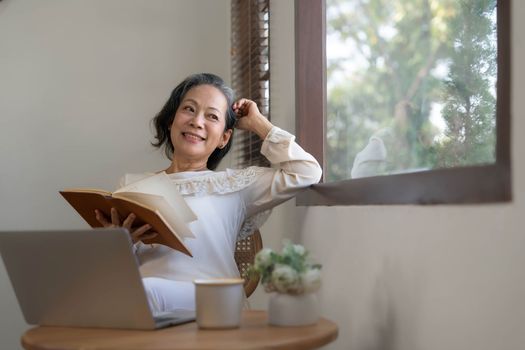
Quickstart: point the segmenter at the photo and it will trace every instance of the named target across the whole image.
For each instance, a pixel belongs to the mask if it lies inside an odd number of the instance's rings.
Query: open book
[[[191,256],[193,256],[184,242],[184,238],[193,238],[194,236],[187,224],[197,218],[182,196],[177,190],[165,172],[161,172],[123,187],[112,193],[107,191],[85,188],[75,188],[62,190],[60,193],[91,227],[103,227],[96,218],[95,209],[99,210],[110,220],[111,216],[110,211],[111,207],[115,207],[122,221],[132,212],[136,215],[133,226],[140,226],[146,223],[152,225],[152,231],[159,232],[156,237],[142,241],[147,244],[156,243],[165,245]]]

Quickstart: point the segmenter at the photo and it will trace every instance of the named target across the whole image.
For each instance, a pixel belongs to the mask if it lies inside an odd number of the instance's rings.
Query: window
[[[323,163],[325,183],[317,185],[300,197],[297,203],[308,205],[434,203],[474,203],[507,201],[511,199],[510,173],[510,0],[402,0],[388,1],[296,0],[296,64],[297,132],[300,143]]]
[[[257,103],[259,109],[264,116],[270,118],[270,97],[269,34],[270,13],[269,8],[270,0],[231,0],[231,38],[232,86],[238,95],[252,100]],[[235,130],[233,149],[239,167],[244,167],[252,165],[269,166],[268,160],[260,152],[262,141],[256,134],[241,130]]]

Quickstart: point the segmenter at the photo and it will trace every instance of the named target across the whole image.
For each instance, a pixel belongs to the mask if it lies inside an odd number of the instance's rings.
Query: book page
[[[68,188],[61,191],[64,192],[72,192],[89,193],[100,194],[98,195],[108,196],[108,197],[112,195],[112,193],[111,192],[99,189],[89,188]]]
[[[117,193],[114,193],[113,198],[122,198],[131,200],[160,213],[165,222],[169,225],[172,230],[181,237],[186,238],[194,238],[195,236],[184,221],[180,219],[179,215],[176,214],[175,210],[166,200],[163,196],[144,193],[124,192]]]
[[[146,178],[132,183],[115,191],[114,194],[128,192],[153,194],[164,197],[166,201],[176,212],[178,217],[185,222],[189,222],[197,220],[197,217],[173,184],[165,172],[162,172]]]

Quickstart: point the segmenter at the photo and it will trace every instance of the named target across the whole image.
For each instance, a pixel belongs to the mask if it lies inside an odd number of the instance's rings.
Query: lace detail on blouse
[[[261,167],[253,166],[243,169],[236,170],[228,169],[223,172],[207,174],[206,175],[179,179],[171,179],[179,192],[184,196],[189,196],[191,195],[199,197],[211,194],[226,194],[239,191],[254,183],[258,176],[262,174],[266,169]],[[252,234],[266,221],[272,210],[266,210],[266,211],[255,214],[245,220],[237,236],[237,240],[241,240]]]
[[[264,168],[253,166],[244,169],[236,170],[229,169],[223,172],[208,174],[207,175],[178,179],[173,179],[174,184],[183,196],[195,195],[193,196],[202,196],[210,194],[224,194],[236,192],[245,188],[254,182],[258,176],[264,172]]]
[[[271,209],[256,214],[245,220],[237,237],[237,241],[244,239],[253,234],[257,229],[261,227],[268,218],[271,213]]]

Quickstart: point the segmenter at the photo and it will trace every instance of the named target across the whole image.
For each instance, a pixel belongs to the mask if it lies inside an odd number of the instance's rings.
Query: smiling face
[[[227,107],[227,99],[221,91],[213,86],[209,85],[200,85],[190,89],[182,99],[178,108],[171,126],[170,137],[174,148],[173,157],[174,162],[179,161],[195,163],[195,164],[206,163],[209,157],[215,149],[224,147],[228,142],[232,132],[231,129],[225,131]]]

